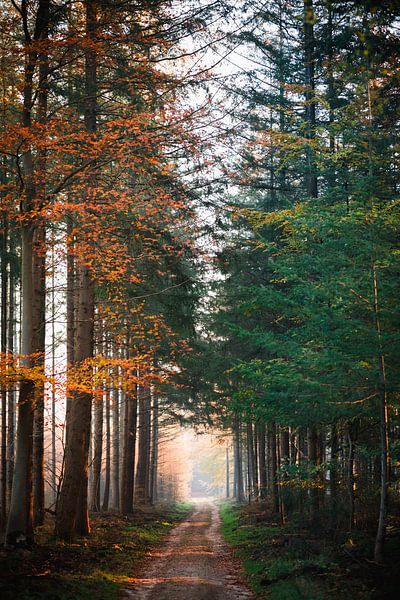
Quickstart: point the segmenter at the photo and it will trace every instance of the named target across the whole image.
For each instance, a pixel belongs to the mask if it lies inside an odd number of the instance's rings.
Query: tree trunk
[[[314,19],[313,0],[304,0],[304,33],[305,65],[305,98],[306,138],[308,142],[306,146],[306,188],[308,196],[316,198],[318,193],[315,159],[314,155],[313,142],[315,138],[316,115],[315,98],[315,59],[314,54],[315,50],[314,27]]]
[[[57,478],[56,439],[56,391],[55,382],[56,362],[55,353],[56,351],[55,314],[56,309],[55,304],[55,272],[54,274],[55,264],[54,245],[55,241],[53,235],[51,257],[52,286],[51,293],[51,366],[52,379],[51,392],[51,412],[52,416],[51,435],[51,485],[53,492],[53,500],[55,507],[57,503]]]
[[[229,451],[229,447],[227,443],[226,448],[226,498],[230,498],[230,464]]]
[[[110,419],[110,413],[111,409],[110,404],[110,393],[107,389],[105,397],[105,418],[106,426],[105,430],[106,440],[106,446],[105,471],[104,488],[104,492],[102,510],[108,512],[110,495],[111,461],[111,442]]]
[[[266,452],[266,446],[265,442],[266,436],[266,427],[264,421],[259,421],[257,427],[258,442],[259,470],[259,480],[260,496],[263,500],[267,495],[267,475]]]
[[[149,496],[148,492],[149,482],[150,439],[150,393],[148,388],[144,388],[139,385],[138,390],[139,420],[138,443],[138,459],[135,483],[135,503],[139,505],[145,505],[149,503]]]
[[[94,404],[94,445],[92,467],[92,477],[90,489],[90,510],[94,512],[100,512],[100,485],[102,461],[103,437],[103,399],[97,399]]]
[[[114,387],[112,394],[113,401],[112,406],[112,483],[111,488],[112,492],[111,496],[112,500],[112,508],[115,510],[119,510],[120,506],[120,429],[120,416],[119,393],[118,368],[116,366]],[[115,349],[114,351],[114,357],[115,355]]]
[[[355,525],[355,495],[356,491],[355,470],[355,447],[356,435],[355,426],[350,423],[348,427],[348,474],[347,479],[348,483],[349,503],[349,530],[352,531]]]
[[[135,454],[137,430],[137,395],[125,393],[124,424],[124,436],[123,459],[121,475],[121,513],[125,515],[133,513],[134,472],[135,466]]]
[[[17,446],[10,507],[6,535],[6,543],[13,545],[28,544],[33,542],[32,470],[33,426],[35,387],[33,380],[26,378],[20,384],[18,411]],[[21,247],[22,251],[21,272],[22,297],[21,350],[23,355],[22,364],[29,369],[36,364],[32,356],[35,351],[35,336],[42,326],[34,321],[36,313],[33,306],[37,306],[36,287],[33,280],[35,251],[34,246],[38,227],[42,224],[31,216],[21,229]],[[39,0],[36,17],[33,40],[29,33],[29,26],[26,8],[21,13],[25,35],[25,59],[22,118],[21,125],[29,131],[32,126],[32,110],[34,102],[33,84],[35,72],[39,57],[37,47],[37,43],[47,36],[49,17],[49,0]],[[29,215],[38,209],[33,157],[32,150],[28,148],[24,153],[22,162],[24,177],[21,212]]]
[[[235,499],[239,502],[243,502],[245,499],[244,487],[243,476],[243,472],[242,451],[241,440],[240,423],[239,418],[237,418],[234,430],[235,463],[236,479],[236,492]]]
[[[338,440],[337,425],[333,424],[331,431],[331,452],[329,473],[330,485],[330,489],[331,519],[332,527],[335,528],[336,526],[337,510],[338,488],[338,475],[337,471],[338,451]]]
[[[63,483],[61,489],[56,524],[56,535],[63,539],[71,539],[75,532],[82,535],[90,533],[87,505],[88,456],[90,434],[92,393],[88,391],[75,393],[69,410],[67,426],[67,443],[65,451],[65,462]],[[89,265],[82,262],[77,271],[77,315],[75,345],[75,364],[80,365],[93,356],[94,302],[94,284]],[[92,45],[85,48],[85,91],[86,95],[85,126],[88,132],[95,135],[96,131],[97,93],[97,54]],[[97,19],[97,0],[85,0],[86,35],[89,40],[96,39]],[[89,381],[91,374],[91,366],[85,366]]]
[[[7,442],[7,498],[6,505],[10,507],[14,466],[15,444],[15,389],[13,384],[8,391],[8,419]],[[9,301],[8,344],[9,357],[13,356],[15,349],[15,294],[16,278],[13,263],[13,261],[10,261],[9,284]],[[15,250],[14,243],[14,238],[10,234],[10,256],[12,257]]]
[[[36,364],[44,371],[45,349],[45,324],[46,320],[45,309],[45,296],[46,292],[45,283],[45,225],[43,221],[36,229],[34,244],[33,269],[34,297],[34,321],[36,325],[34,333],[34,351],[37,355]],[[33,488],[34,522],[36,526],[42,525],[44,521],[44,392],[44,382],[37,382],[35,388],[34,426],[33,439]]]
[[[159,410],[158,399],[155,394],[153,397],[153,414],[152,418],[151,441],[151,459],[150,482],[150,503],[153,504],[157,501],[157,495],[158,451],[158,434],[159,422],[158,424]]]
[[[34,292],[34,320],[35,324],[34,351],[38,355],[37,363],[44,372],[45,364],[46,302],[46,226],[43,218],[39,220],[34,236],[33,281],[35,287]],[[44,524],[45,493],[44,488],[44,398],[45,390],[44,381],[36,384],[35,393],[33,448],[33,486],[34,522],[36,526]],[[39,52],[39,82],[37,119],[39,123],[44,126],[47,119],[48,95],[48,49],[43,45],[44,49]],[[39,208],[45,207],[46,199],[46,182],[47,152],[46,147],[39,149],[37,157],[37,167],[38,179],[36,191],[40,204]],[[42,34],[43,39],[48,39],[48,28],[47,23]]]
[[[275,423],[269,424],[267,429],[268,443],[269,465],[269,488],[271,496],[272,506],[273,511],[277,514],[279,514],[279,496],[277,476],[277,455],[276,432],[276,427]]]
[[[0,489],[0,530],[4,530],[6,521],[7,503],[7,391],[5,383],[1,383],[1,461],[0,470],[1,468]],[[1,234],[1,324],[0,328],[1,340],[1,344],[0,349],[2,358],[5,358],[7,353],[7,325],[8,273],[7,243],[8,233],[8,221],[6,215],[4,215]]]

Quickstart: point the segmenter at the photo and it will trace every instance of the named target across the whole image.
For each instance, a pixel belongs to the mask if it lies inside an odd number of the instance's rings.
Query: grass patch
[[[75,544],[65,544],[55,541],[53,534],[53,525],[50,521],[36,532],[37,545],[30,550],[0,550],[0,599],[8,600],[117,600],[120,588],[127,584],[137,571],[139,565],[145,554],[153,545],[157,544],[170,529],[190,512],[191,506],[185,502],[149,510],[138,511],[132,516],[127,518],[112,514],[98,515],[92,519],[92,534],[87,538],[77,539]]]
[[[385,571],[365,558],[346,554],[344,546],[331,539],[320,531],[314,532],[293,524],[283,525],[272,522],[271,517],[262,505],[240,506],[227,502],[221,504],[220,509],[223,536],[233,547],[235,553],[242,562],[247,579],[254,592],[261,598],[272,600],[345,600],[356,599],[375,600],[392,597],[389,590],[392,584],[389,565]]]

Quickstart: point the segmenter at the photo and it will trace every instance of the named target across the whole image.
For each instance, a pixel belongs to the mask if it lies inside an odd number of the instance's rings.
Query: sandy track
[[[239,566],[233,559],[230,550],[221,537],[218,509],[213,503],[202,503],[197,505],[189,518],[173,529],[163,546],[150,554],[143,567],[143,577],[132,580],[130,588],[123,591],[122,598],[126,600],[248,600],[255,598],[246,588],[241,578]]]

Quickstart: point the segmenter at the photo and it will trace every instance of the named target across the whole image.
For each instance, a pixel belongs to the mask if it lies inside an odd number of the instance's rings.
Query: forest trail
[[[240,577],[238,566],[233,559],[231,551],[221,536],[218,507],[212,502],[199,502],[190,516],[173,530],[164,545],[150,554],[143,568],[143,577],[134,579],[131,589],[123,591],[122,598],[126,600],[248,600],[255,598],[247,589]]]

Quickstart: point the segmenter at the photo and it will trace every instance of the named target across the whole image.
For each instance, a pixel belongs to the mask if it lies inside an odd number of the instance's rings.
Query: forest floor
[[[72,545],[55,541],[53,534],[54,525],[50,520],[36,531],[36,545],[30,549],[13,550],[0,548],[0,600],[116,600],[119,596],[120,590],[130,584],[136,573],[140,570],[142,561],[147,552],[163,539],[170,530],[193,510],[190,504],[178,503],[171,506],[166,506],[156,509],[137,511],[129,519],[113,514],[96,515],[91,519],[92,531],[88,538],[77,539]]]
[[[214,502],[200,501],[195,503],[195,509],[189,517],[172,531],[161,548],[157,548],[151,553],[143,564],[142,575],[131,582],[122,595],[122,600],[249,600],[255,597],[246,587],[241,576],[242,571],[239,562],[235,560],[228,545],[222,538],[218,506]]]
[[[386,540],[386,551],[387,561],[384,567],[373,562],[370,557],[373,552],[373,536],[362,532],[330,538],[329,533],[300,522],[284,525],[274,522],[264,505],[257,503],[247,506],[240,506],[226,502],[221,505],[222,531],[224,537],[233,547],[237,558],[241,560],[249,584],[258,598],[273,600],[398,600],[400,596],[400,530],[396,527]]]

